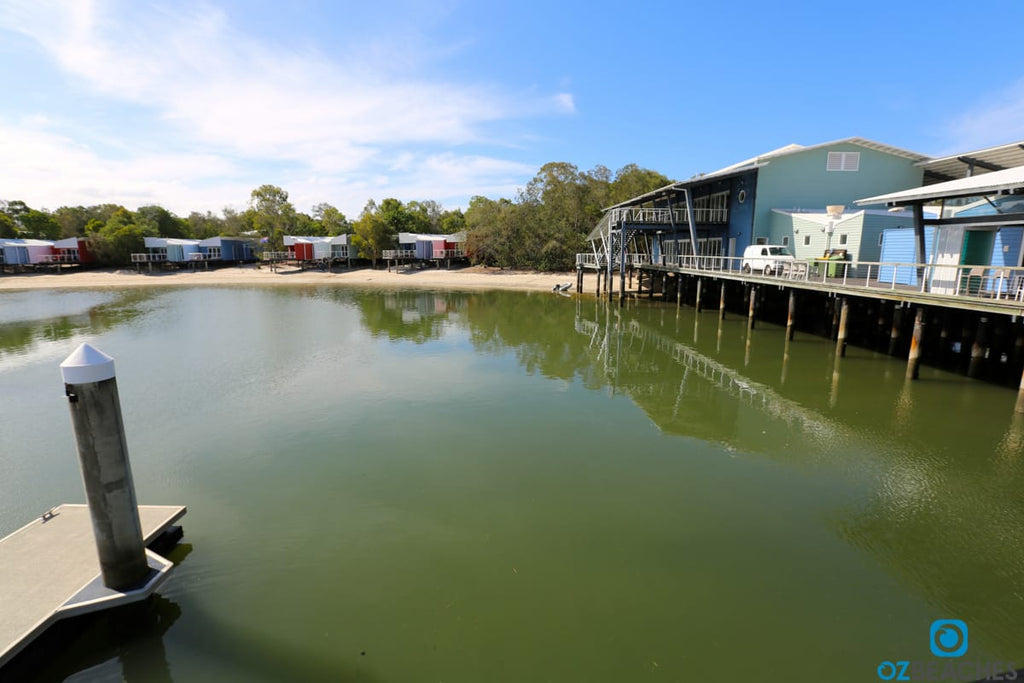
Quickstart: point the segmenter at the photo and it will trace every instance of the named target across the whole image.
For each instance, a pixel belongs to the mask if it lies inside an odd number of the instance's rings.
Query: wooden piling
[[[979,373],[986,355],[988,339],[988,318],[980,315],[977,329],[972,346],[968,373],[968,377],[975,378]]]
[[[836,345],[837,355],[840,357],[845,357],[846,346],[847,342],[847,326],[849,314],[849,305],[848,298],[842,297],[841,309]]]
[[[683,300],[683,280],[681,276],[677,276],[676,298],[677,308],[681,308]]]
[[[786,340],[787,342],[793,339],[794,333],[795,314],[796,306],[796,299],[795,290],[790,289],[786,333]],[[786,358],[788,358],[788,342],[786,346]]]
[[[719,320],[724,320],[726,311],[726,280],[721,280],[720,291],[719,314]]]
[[[755,309],[757,288],[752,286],[749,288],[748,324],[748,330],[754,329],[755,323]]]
[[[1015,412],[1019,414],[1024,413],[1024,372],[1022,372],[1021,383],[1020,381],[1018,396],[1016,402],[1015,408]]]
[[[698,314],[701,310],[702,306],[702,279],[698,277],[697,279],[696,286],[695,307]]]
[[[893,311],[888,350],[888,355],[895,355],[898,348],[902,326],[902,306],[897,302]]]
[[[906,378],[914,380],[918,379],[922,340],[924,332],[924,307],[918,307],[916,312],[913,333],[911,340],[910,348],[906,373]]]
[[[829,300],[829,304],[832,314],[832,325],[830,339],[834,340],[837,338],[839,325],[839,312],[838,299],[832,296]]]

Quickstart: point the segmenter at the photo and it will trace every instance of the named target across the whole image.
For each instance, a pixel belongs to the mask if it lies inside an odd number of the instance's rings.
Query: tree
[[[33,209],[29,209],[18,216],[17,220],[21,225],[25,237],[48,240],[55,240],[60,238],[61,234],[61,227],[49,213]]]
[[[161,237],[170,238],[188,238],[193,237],[189,221],[181,219],[162,207],[155,205],[141,207],[135,212],[137,224]]]
[[[382,208],[386,203],[394,214],[394,205],[387,202],[395,202],[399,200],[385,200],[380,207],[371,199],[367,204],[354,226],[354,243],[359,250],[360,256],[371,260],[374,266],[384,250],[393,248],[398,231],[391,227]]]
[[[465,217],[461,209],[447,210],[442,214],[440,224],[440,233],[445,234],[455,234],[466,230],[466,222]]]
[[[262,236],[268,238],[271,248],[277,250],[282,248],[284,235],[293,232],[296,222],[295,210],[293,206],[288,200],[288,193],[281,188],[270,184],[265,184],[252,191],[250,201],[250,207],[253,211],[253,227]]]
[[[18,238],[18,229],[13,219],[5,213],[0,212],[0,238]]]
[[[352,225],[340,210],[328,203],[319,203],[313,207],[312,217],[321,224],[324,234],[329,235],[335,235],[348,234],[352,233]]]
[[[96,229],[97,218],[89,222],[94,231],[88,237],[90,252],[94,254],[99,262],[110,265],[121,265],[130,263],[132,253],[140,253],[145,250],[144,237],[155,236],[155,230],[136,224],[134,214],[122,207],[115,211],[101,228]]]

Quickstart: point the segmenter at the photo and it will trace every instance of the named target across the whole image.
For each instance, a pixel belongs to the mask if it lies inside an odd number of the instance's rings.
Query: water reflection
[[[0,297],[5,313],[0,323],[0,362],[29,355],[41,347],[69,340],[86,334],[95,335],[135,319],[144,309],[143,303],[155,296],[154,290],[133,289],[115,293],[85,292],[40,292],[5,294]]]

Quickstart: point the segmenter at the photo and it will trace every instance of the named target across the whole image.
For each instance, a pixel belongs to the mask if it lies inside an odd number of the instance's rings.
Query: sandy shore
[[[266,266],[247,265],[192,272],[187,270],[138,274],[134,269],[108,270],[66,271],[61,274],[0,274],[0,290],[88,288],[120,288],[159,286],[325,285],[360,285],[364,286],[464,290],[499,289],[550,291],[555,284],[575,282],[575,273],[545,273],[501,270],[493,268],[471,267],[452,269],[410,269],[394,270],[362,268],[330,273],[317,270],[302,271],[289,267],[273,272]]]

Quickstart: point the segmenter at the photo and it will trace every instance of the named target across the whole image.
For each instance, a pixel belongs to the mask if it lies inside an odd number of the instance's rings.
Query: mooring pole
[[[677,276],[676,298],[677,308],[681,308],[683,301],[683,280],[681,276]]]
[[[916,380],[919,374],[919,366],[924,324],[924,311],[923,307],[918,307],[916,312],[913,333],[911,340],[908,362],[906,373],[906,378]]]
[[[82,344],[60,364],[70,410],[84,486],[93,527],[104,584],[111,589],[124,591],[142,584],[149,573],[131,472],[115,376],[113,359],[88,344]]]
[[[795,315],[796,303],[795,290],[790,290],[786,334],[786,342],[793,340],[794,330]],[[788,358],[788,343],[786,346],[786,358]]]
[[[1024,371],[1022,373],[1021,381],[1019,387],[1019,391],[1015,407],[1015,413],[1024,413]]]
[[[902,305],[897,302],[894,308],[890,333],[890,340],[888,350],[888,355],[895,355],[898,346],[902,328]]]
[[[695,307],[698,314],[701,310],[702,304],[702,279],[698,277],[696,285]]]
[[[968,371],[968,377],[975,378],[978,374],[987,350],[988,338],[988,319],[984,316],[980,316],[977,331],[975,335],[971,350],[970,361]]]
[[[755,319],[755,305],[757,288],[752,286],[751,285],[749,292],[748,322],[748,330],[754,329]]]
[[[849,308],[848,299],[843,296],[841,307],[836,349],[838,357],[845,357],[847,333],[847,327]]]
[[[723,320],[725,318],[726,308],[726,281],[722,280],[720,288],[719,316],[719,320]]]

